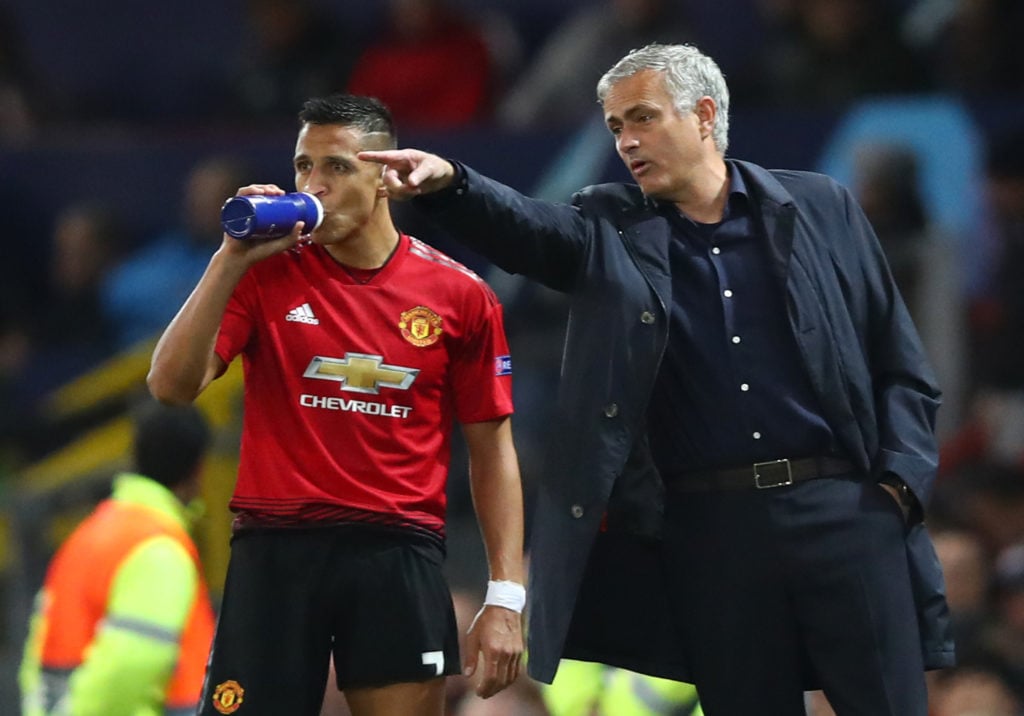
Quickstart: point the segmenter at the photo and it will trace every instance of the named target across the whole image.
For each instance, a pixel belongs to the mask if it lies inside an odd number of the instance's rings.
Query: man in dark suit
[[[452,234],[509,271],[524,274],[571,295],[554,445],[538,493],[531,547],[529,669],[534,678],[551,681],[561,656],[601,662],[695,683],[708,716],[804,715],[803,690],[823,687],[839,716],[925,716],[927,709],[924,669],[950,666],[953,658],[941,571],[922,520],[938,461],[933,429],[940,392],[872,229],[847,189],[823,175],[771,170],[725,157],[728,141],[728,88],[715,62],[690,45],[651,45],[624,56],[600,81],[597,94],[618,152],[637,183],[585,187],[568,206],[535,201],[458,163],[415,150],[362,153],[359,158],[383,163],[392,197],[411,198]]]

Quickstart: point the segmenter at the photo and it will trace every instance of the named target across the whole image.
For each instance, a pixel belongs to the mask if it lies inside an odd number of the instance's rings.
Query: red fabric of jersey
[[[416,525],[443,535],[446,485],[453,422],[469,423],[498,419],[512,413],[510,364],[500,304],[488,286],[468,269],[418,240],[402,235],[393,257],[369,283],[360,284],[319,245],[305,244],[252,266],[230,299],[215,349],[226,364],[241,353],[245,376],[244,418],[239,473],[231,508],[274,518],[307,515],[321,508],[336,516],[347,508],[385,522]]]

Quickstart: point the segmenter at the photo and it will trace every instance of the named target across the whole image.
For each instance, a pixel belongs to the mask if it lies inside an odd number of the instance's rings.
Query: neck
[[[339,263],[357,269],[371,269],[380,268],[385,265],[392,254],[399,241],[399,234],[397,229],[387,242],[375,241],[368,245],[358,246],[349,243],[344,246],[333,244],[324,247],[330,256]],[[362,243],[362,236],[355,241]]]
[[[174,486],[168,488],[182,504],[186,506],[201,494],[200,479],[200,474],[197,469],[190,477]]]
[[[690,182],[680,196],[672,198],[677,208],[684,214],[696,222],[705,223],[715,223],[722,220],[728,198],[730,181],[727,168],[722,157],[717,154],[706,162],[699,165],[695,170]]]
[[[349,267],[361,269],[371,269],[383,267],[394,251],[399,241],[399,232],[392,222],[388,221],[371,222],[355,232],[343,241],[326,245],[325,249],[334,260]]]

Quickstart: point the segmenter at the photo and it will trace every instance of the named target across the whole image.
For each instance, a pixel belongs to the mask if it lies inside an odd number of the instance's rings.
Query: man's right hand
[[[220,252],[226,256],[233,264],[247,267],[272,255],[280,253],[297,244],[305,229],[303,223],[299,222],[288,235],[273,239],[237,239],[225,233],[223,237]],[[235,196],[250,196],[254,195],[281,196],[287,193],[275,184],[251,184],[238,189]]]
[[[455,169],[450,162],[436,155],[413,149],[401,149],[399,150],[371,151],[359,152],[357,156],[361,160],[375,162],[383,165],[383,181],[390,198],[397,200],[405,200],[419,195],[432,193],[449,187],[455,176]]]

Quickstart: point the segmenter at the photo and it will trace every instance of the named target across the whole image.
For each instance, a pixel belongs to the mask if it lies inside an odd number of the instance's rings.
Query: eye
[[[305,173],[310,171],[311,165],[310,161],[301,160],[303,161],[296,161],[294,165],[295,171],[301,173]]]
[[[610,126],[609,129],[610,133],[614,136],[617,136],[621,134],[622,130],[621,126]]]

